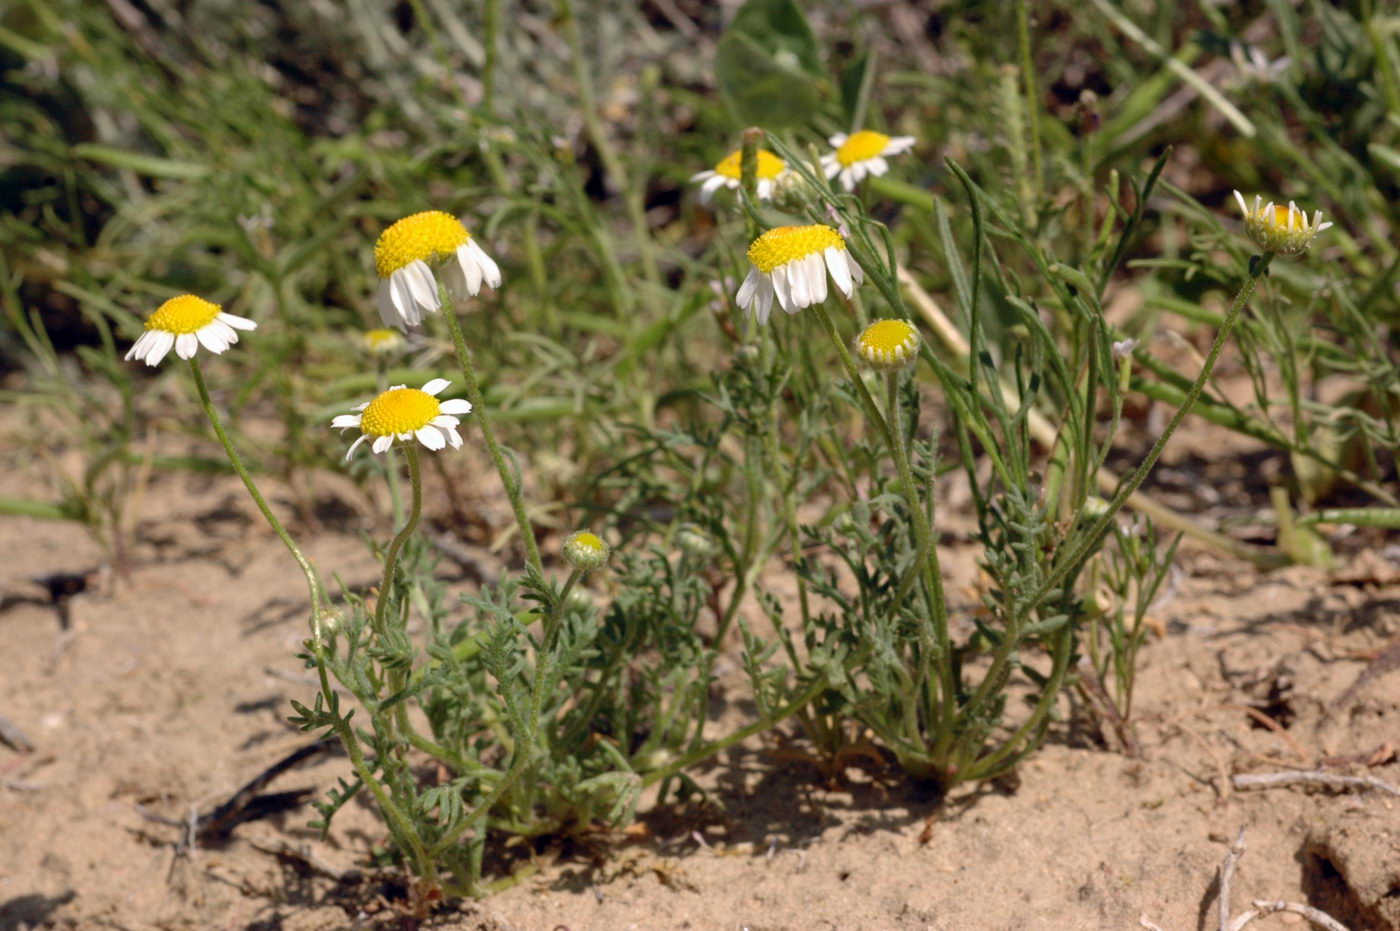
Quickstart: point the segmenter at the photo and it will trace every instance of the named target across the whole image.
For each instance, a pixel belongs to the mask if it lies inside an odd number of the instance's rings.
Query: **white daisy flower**
[[[708,204],[715,192],[722,188],[738,191],[742,183],[742,151],[736,150],[725,157],[713,169],[700,172],[689,179],[693,183],[700,183],[699,201],[703,204]],[[771,200],[778,190],[792,181],[794,174],[787,166],[783,159],[766,149],[759,149],[756,154],[756,195],[760,201]]]
[[[1242,193],[1236,190],[1234,195],[1244,215],[1246,231],[1250,239],[1262,250],[1276,254],[1295,255],[1305,251],[1317,233],[1332,226],[1331,222],[1321,222],[1322,216],[1321,211],[1315,211],[1312,220],[1291,201],[1284,207],[1271,201],[1261,206],[1262,198],[1256,194],[1252,210],[1248,207]]]
[[[442,211],[424,211],[397,221],[382,233],[375,246],[375,263],[380,282],[377,301],[381,319],[386,326],[396,325],[402,328],[419,324],[424,314],[437,311],[441,304],[433,268],[439,267],[448,296],[455,300],[478,294],[483,283],[492,288],[500,287],[501,279],[499,267],[481,248],[458,219]]]
[[[837,150],[822,157],[822,164],[828,179],[839,176],[842,184],[848,191],[853,191],[861,180],[867,175],[880,176],[888,172],[886,157],[899,154],[911,148],[915,143],[915,138],[908,136],[893,137],[869,130],[862,130],[849,135],[839,133],[830,137],[829,142]]]
[[[761,324],[766,324],[775,295],[780,307],[789,314],[825,300],[827,296],[827,273],[845,297],[850,298],[855,285],[863,281],[863,271],[848,252],[844,239],[831,227],[821,224],[803,226],[787,226],[771,229],[754,240],[747,253],[752,267],[739,289],[736,300],[741,308],[753,310]]]
[[[258,325],[250,319],[224,312],[220,306],[193,295],[187,294],[169,299],[147,318],[144,331],[125,355],[126,360],[138,359],[154,367],[174,348],[179,359],[191,359],[201,345],[213,354],[221,354],[239,340],[236,330],[253,330]]]
[[[462,440],[456,429],[460,422],[457,415],[469,414],[473,407],[469,401],[460,399],[440,401],[435,397],[451,383],[446,379],[437,378],[430,381],[419,390],[402,385],[394,386],[354,409],[359,413],[337,415],[330,426],[339,429],[359,428],[362,434],[350,447],[346,459],[350,458],[358,446],[367,439],[372,439],[372,451],[377,454],[385,451],[396,441],[406,442],[415,439],[429,450],[440,450],[450,445],[454,449],[462,447]]]

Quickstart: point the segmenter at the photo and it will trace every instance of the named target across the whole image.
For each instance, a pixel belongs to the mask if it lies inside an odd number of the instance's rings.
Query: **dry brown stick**
[[[1260,774],[1237,774],[1232,777],[1233,786],[1240,790],[1271,788],[1296,784],[1315,784],[1341,788],[1374,788],[1400,797],[1400,789],[1373,776],[1350,776],[1318,770],[1306,771],[1288,771]]]
[[[1253,900],[1254,909],[1239,915],[1225,931],[1239,931],[1254,920],[1278,912],[1291,912],[1302,916],[1315,925],[1329,931],[1350,931],[1347,927],[1320,910],[1307,905],[1281,901]]]
[[[1312,765],[1312,759],[1297,741],[1276,721],[1261,711],[1248,705],[1233,703],[1226,703],[1221,706],[1231,710],[1242,711],[1271,731],[1287,744],[1301,763],[1308,765]]]
[[[1245,851],[1245,827],[1242,825],[1221,867],[1220,875],[1218,901],[1219,931],[1228,931],[1230,923],[1230,912],[1231,888],[1236,868]]]

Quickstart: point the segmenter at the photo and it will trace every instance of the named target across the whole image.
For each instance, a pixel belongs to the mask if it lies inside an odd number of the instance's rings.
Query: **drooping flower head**
[[[499,267],[481,248],[458,219],[441,211],[425,211],[400,219],[382,233],[375,246],[375,266],[379,277],[378,308],[384,325],[403,328],[418,324],[424,314],[437,311],[441,305],[434,268],[439,268],[448,295],[454,300],[476,295],[484,284],[495,289],[501,282]]]
[[[432,379],[419,390],[402,385],[394,386],[354,409],[358,413],[337,415],[330,426],[340,429],[358,428],[362,433],[352,444],[346,456],[347,461],[360,444],[369,439],[373,453],[382,453],[397,441],[406,442],[414,439],[430,450],[439,450],[449,446],[461,448],[462,440],[456,429],[460,422],[457,415],[469,414],[473,407],[469,401],[458,399],[439,401],[437,397],[450,383],[447,379]]]
[[[699,201],[703,204],[708,203],[716,191],[722,188],[738,191],[742,183],[742,150],[736,150],[727,155],[712,169],[700,172],[689,179],[693,183],[700,183]],[[783,159],[766,149],[759,149],[756,154],[756,194],[759,200],[770,200],[778,190],[791,181],[794,175]]]
[[[191,359],[201,345],[213,354],[220,354],[239,341],[237,330],[253,330],[258,325],[250,319],[224,312],[221,306],[190,294],[185,294],[167,300],[146,319],[144,332],[136,341],[125,356],[126,360],[138,359],[154,367],[174,348],[179,359]]]
[[[1261,206],[1262,198],[1256,194],[1252,210],[1248,207],[1242,194],[1236,189],[1234,195],[1244,215],[1246,231],[1250,239],[1262,250],[1280,255],[1295,255],[1304,252],[1318,233],[1332,226],[1331,222],[1322,222],[1322,213],[1316,210],[1311,220],[1291,200],[1285,208],[1271,201]]]
[[[911,363],[916,359],[920,343],[920,338],[916,329],[908,321],[893,319],[884,319],[871,324],[856,339],[856,350],[861,359],[874,368],[888,370],[901,368]]]
[[[915,138],[908,136],[893,137],[870,130],[862,130],[849,135],[839,133],[828,138],[835,151],[822,157],[822,164],[828,179],[839,176],[842,184],[848,191],[853,191],[865,175],[880,176],[888,171],[887,157],[904,152],[915,144]]]
[[[577,531],[566,538],[562,548],[562,553],[565,559],[571,566],[584,571],[591,571],[602,567],[608,560],[611,548],[601,537],[589,531]]]
[[[761,325],[767,322],[775,295],[781,308],[789,314],[827,299],[827,273],[844,297],[850,298],[855,286],[863,280],[863,271],[849,253],[845,241],[836,230],[823,224],[778,227],[761,234],[751,245],[747,254],[752,266],[738,292],[736,300],[741,308],[754,310]]]

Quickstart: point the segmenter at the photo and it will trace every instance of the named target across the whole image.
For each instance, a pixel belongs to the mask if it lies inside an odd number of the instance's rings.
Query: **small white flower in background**
[[[382,233],[375,246],[375,263],[380,282],[377,299],[381,320],[387,326],[407,327],[419,324],[424,314],[438,311],[441,303],[433,267],[439,267],[448,296],[455,300],[478,294],[483,284],[492,288],[500,287],[501,279],[499,267],[481,248],[459,219],[440,211],[425,211],[400,219]]]
[[[371,450],[381,454],[397,441],[405,442],[415,439],[428,450],[439,450],[449,446],[460,449],[462,440],[456,429],[460,422],[457,416],[470,413],[473,407],[469,401],[458,399],[439,401],[437,397],[450,383],[447,379],[438,378],[430,381],[419,390],[402,385],[394,386],[354,409],[358,413],[337,415],[330,426],[339,429],[357,428],[362,432],[348,450],[346,460],[350,458],[358,446],[367,439],[372,440]]]
[[[831,227],[821,224],[804,226],[787,226],[771,229],[754,240],[747,253],[752,266],[737,294],[736,301],[741,308],[754,311],[761,325],[767,323],[775,296],[780,307],[789,314],[825,300],[828,294],[827,273],[840,291],[848,299],[863,278],[863,271],[850,255],[843,238]]]
[[[1267,252],[1284,255],[1295,255],[1304,252],[1318,233],[1332,226],[1331,222],[1322,222],[1322,211],[1315,211],[1312,220],[1290,200],[1286,207],[1270,202],[1263,204],[1261,196],[1256,195],[1252,209],[1247,205],[1243,195],[1236,189],[1234,195],[1244,215],[1246,231],[1250,239],[1261,249]]]
[[[1265,85],[1272,84],[1291,64],[1291,58],[1285,56],[1270,62],[1262,50],[1255,46],[1248,46],[1233,40],[1230,44],[1230,56],[1236,67],[1240,82],[1245,84],[1256,83]]]
[[[699,201],[707,205],[715,193],[722,188],[738,191],[742,184],[742,151],[736,150],[725,157],[713,168],[694,175],[689,181],[700,184]],[[765,149],[760,149],[756,152],[755,193],[760,201],[771,200],[781,187],[790,183],[794,176],[782,158]]]
[[[1111,343],[1112,356],[1116,359],[1121,359],[1130,356],[1133,352],[1137,344],[1137,340],[1130,338],[1126,338],[1122,340]]]
[[[862,179],[868,175],[881,176],[888,171],[887,157],[899,154],[911,148],[915,143],[915,138],[908,136],[893,137],[869,130],[862,130],[850,135],[839,133],[830,137],[829,141],[836,150],[822,157],[822,164],[828,179],[839,176],[842,185],[849,191],[853,191]]]
[[[247,318],[223,312],[222,307],[189,293],[169,299],[146,319],[144,332],[136,341],[125,356],[126,360],[138,359],[154,367],[174,348],[179,359],[191,359],[201,345],[213,354],[221,354],[239,340],[236,330],[254,330],[258,324]]]
[[[374,328],[361,333],[362,346],[372,355],[385,355],[401,349],[407,344],[404,336],[399,330],[390,328]]]

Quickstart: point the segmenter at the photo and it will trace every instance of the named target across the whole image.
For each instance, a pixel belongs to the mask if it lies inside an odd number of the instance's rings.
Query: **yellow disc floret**
[[[425,211],[404,218],[396,222],[382,233],[375,246],[375,261],[377,274],[382,279],[387,279],[395,272],[415,261],[433,262],[452,256],[458,248],[470,240],[470,234],[458,219],[442,211]]]
[[[566,538],[562,548],[562,552],[566,560],[577,569],[586,571],[599,568],[606,563],[610,554],[610,546],[599,536],[589,531],[577,531]]]
[[[767,149],[759,149],[756,154],[756,179],[769,180],[777,178],[785,169],[785,161]],[[715,166],[715,173],[728,178],[738,180],[742,179],[742,152],[736,150],[728,155]]]
[[[178,335],[195,333],[213,322],[222,311],[221,306],[190,294],[186,294],[167,300],[145,321],[145,329],[150,330],[159,330]]]
[[[890,142],[890,137],[884,134],[867,130],[861,130],[849,136],[836,151],[836,158],[842,166],[848,167],[853,164],[877,157],[883,153]]]
[[[909,322],[901,320],[888,319],[875,322],[865,329],[857,339],[857,351],[861,358],[869,364],[878,368],[897,368],[912,360],[917,353],[919,345],[919,334]]]
[[[362,412],[361,427],[363,433],[374,437],[395,436],[416,431],[429,425],[441,412],[441,405],[437,398],[419,389],[400,387],[388,390],[375,397]]]
[[[777,227],[762,234],[751,245],[747,254],[750,261],[761,273],[770,273],[776,268],[789,262],[815,254],[820,254],[829,248],[846,249],[845,242],[837,231],[823,224]]]
[[[1272,205],[1272,217],[1267,207],[1259,211],[1257,215],[1258,222],[1282,231],[1289,232],[1306,228],[1306,219],[1300,211],[1283,205]]]

